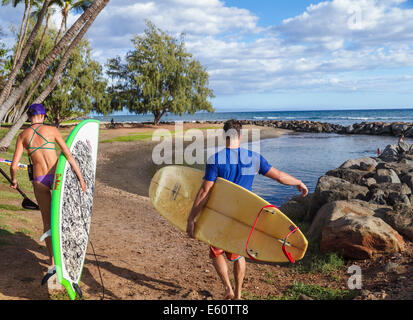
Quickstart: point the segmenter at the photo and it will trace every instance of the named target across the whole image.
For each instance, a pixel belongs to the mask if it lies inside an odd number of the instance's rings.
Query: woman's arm
[[[11,186],[12,188],[16,189],[18,185],[16,177],[17,169],[18,171],[18,164],[22,156],[24,149],[22,139],[20,134],[17,139],[16,144],[15,150],[10,170],[11,179],[13,183]]]
[[[56,131],[55,136],[55,140],[61,149],[67,160],[70,164],[78,178],[82,189],[84,191],[86,191],[86,184],[84,180],[79,167],[77,163],[66,144],[57,128]]]
[[[212,188],[214,184],[214,182],[205,180],[204,181],[196,197],[191,211],[188,218],[187,223],[187,234],[192,238],[194,238],[195,220],[196,216],[200,213],[208,201],[209,195]]]
[[[303,197],[307,196],[308,194],[308,190],[305,184],[301,181],[297,179],[286,173],[272,167],[268,172],[266,176],[282,184],[287,185],[296,186],[299,192],[301,192]]]

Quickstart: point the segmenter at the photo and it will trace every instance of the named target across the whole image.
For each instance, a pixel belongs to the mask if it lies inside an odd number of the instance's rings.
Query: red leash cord
[[[248,248],[249,243],[253,233],[256,227],[256,225],[261,214],[263,210],[270,207],[275,208],[279,210],[276,206],[272,205],[269,205],[262,207],[258,214],[247,241],[245,249],[246,249],[246,252],[249,257],[250,258],[255,261],[260,261],[254,257],[249,253]],[[295,263],[295,261],[287,250],[286,247],[287,239],[300,228],[296,227],[294,229],[289,232],[285,238],[283,243],[282,250],[284,254],[291,263]]]

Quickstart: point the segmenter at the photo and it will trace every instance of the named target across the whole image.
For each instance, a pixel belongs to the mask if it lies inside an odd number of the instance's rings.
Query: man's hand
[[[300,184],[296,186],[298,190],[298,191],[302,193],[302,197],[306,197],[308,194],[308,190],[306,186],[302,181]]]
[[[189,237],[194,238],[195,238],[194,234],[195,224],[194,220],[192,218],[188,218],[187,225],[187,230],[186,230]]]

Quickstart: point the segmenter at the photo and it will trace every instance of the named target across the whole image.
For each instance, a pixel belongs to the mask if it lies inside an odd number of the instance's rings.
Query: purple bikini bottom
[[[50,189],[52,189],[54,180],[54,174],[47,174],[49,175],[44,175],[36,177],[33,181],[37,181],[48,187]]]

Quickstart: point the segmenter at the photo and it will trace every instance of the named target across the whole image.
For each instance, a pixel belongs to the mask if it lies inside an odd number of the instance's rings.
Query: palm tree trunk
[[[28,118],[27,113],[23,113],[22,115],[16,122],[9,130],[3,138],[1,139],[0,144],[0,152],[6,152],[8,149],[13,139]]]
[[[96,0],[87,11],[91,9],[91,15],[70,45],[62,58],[54,75],[50,83],[45,89],[36,99],[33,103],[42,103],[50,93],[55,87],[58,81],[60,76],[64,69],[73,51],[83,37],[94,21],[99,13],[100,13],[109,1],[110,0]],[[0,152],[8,149],[14,137],[27,119],[27,114],[25,111],[20,118],[12,127],[3,138],[0,142]],[[99,2],[98,6],[92,8],[96,2]]]
[[[21,50],[23,49],[27,33],[28,28],[30,23],[30,19],[32,8],[33,3],[32,1],[28,1],[30,2],[29,10],[28,11],[27,18],[23,35],[21,41],[20,48],[19,52],[16,53],[16,61],[20,58]]]
[[[18,53],[20,52],[22,44],[23,34],[24,27],[27,22],[26,21],[27,12],[28,8],[27,4],[25,4],[25,8],[23,16],[19,33],[18,41],[16,51],[16,55],[15,55],[12,68],[14,68],[16,63],[17,63],[18,57]]]
[[[48,14],[46,18],[45,27],[42,34],[38,49],[37,50],[35,58],[33,65],[31,69],[32,72],[37,65],[37,64],[40,54],[43,44],[44,40],[48,27],[50,16],[50,14]]]
[[[0,120],[2,120],[5,114],[13,107],[20,95],[24,93],[28,88],[28,87],[17,94],[16,93],[12,94],[12,87],[14,83],[15,79],[21,68],[27,55],[42,24],[43,19],[47,11],[50,0],[45,0],[42,9],[40,13],[36,24],[32,31],[30,36],[15,66],[12,70],[4,87],[0,95]],[[10,96],[13,98],[10,101]],[[9,104],[4,102],[9,101]]]
[[[65,24],[65,19],[66,19],[63,15],[61,25],[55,39],[55,45],[56,45],[59,39],[61,34],[62,34],[63,28]]]
[[[73,38],[87,21],[91,19],[94,20],[107,4],[110,0],[95,0],[89,8],[83,13],[66,33],[64,36],[52,50],[34,70],[23,80],[18,88],[12,89],[7,99],[2,100],[4,93],[0,97],[0,119],[2,119],[7,111],[14,105],[21,95],[25,93],[30,86],[48,67],[65,49]],[[45,3],[50,1],[49,0],[45,0]]]

